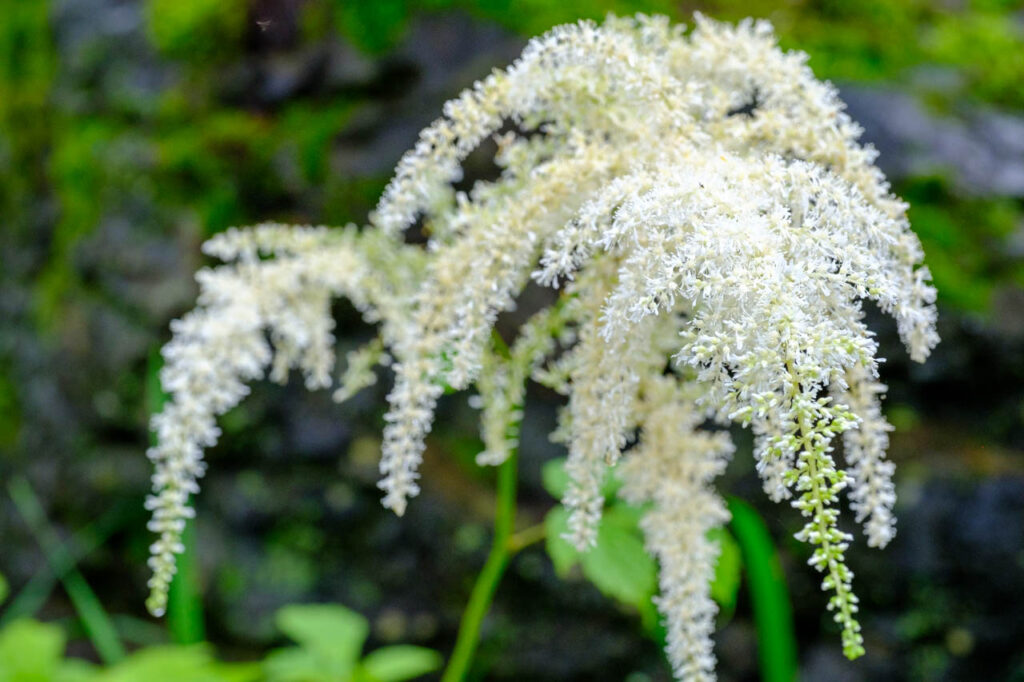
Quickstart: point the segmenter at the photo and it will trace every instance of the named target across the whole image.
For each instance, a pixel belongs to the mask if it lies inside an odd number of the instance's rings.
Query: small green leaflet
[[[560,504],[550,510],[545,519],[546,548],[557,574],[563,579],[571,577],[576,568],[604,594],[639,611],[648,629],[654,629],[658,621],[652,599],[658,592],[657,563],[645,550],[643,535],[639,525],[643,510],[618,500],[615,495],[620,485],[613,471],[603,487],[606,503],[598,533],[597,544],[590,551],[581,553],[566,540],[569,512]],[[709,539],[719,544],[720,553],[711,587],[711,596],[720,606],[724,617],[729,618],[734,610],[740,582],[742,562],[739,546],[726,528],[716,528],[709,533]],[[568,485],[568,477],[562,459],[548,461],[541,470],[544,488],[555,497],[562,497]]]

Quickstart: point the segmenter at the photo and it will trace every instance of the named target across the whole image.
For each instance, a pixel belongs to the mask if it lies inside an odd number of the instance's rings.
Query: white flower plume
[[[754,431],[757,468],[772,500],[790,499],[807,521],[797,537],[815,546],[810,563],[821,573],[848,657],[863,653],[851,573],[843,560],[851,537],[839,529],[837,499],[844,487],[872,545],[882,546],[894,535],[892,467],[884,458],[889,428],[881,414],[875,339],[863,322],[862,301],[871,300],[893,317],[912,358],[922,362],[936,343],[934,290],[902,202],[893,195],[831,85],[815,80],[802,53],[783,53],[766,22],[716,23],[699,16],[691,34],[657,16],[560,26],[530,42],[520,58],[452,100],[401,161],[366,230],[264,228],[217,237],[206,248],[231,264],[201,274],[200,308],[175,324],[162,381],[174,399],[155,421],[154,531],[151,610],[162,610],[191,494],[202,471],[201,450],[217,440],[215,418],[244,397],[246,381],[299,368],[311,389],[330,385],[333,360],[329,299],[345,295],[380,329],[380,340],[351,355],[338,399],[375,380],[372,365],[393,360],[395,383],[390,395],[381,463],[383,503],[400,515],[418,492],[417,471],[438,398],[448,389],[477,388],[482,409],[483,464],[500,464],[516,446],[525,382],[531,377],[569,396],[557,433],[568,445],[570,531],[579,548],[593,544],[601,512],[600,481],[635,436],[640,441],[623,461],[624,495],[652,505],[643,525],[650,550],[661,560],[661,610],[668,623],[670,657],[679,679],[713,679],[712,636],[714,609],[706,591],[716,554],[705,533],[728,518],[711,485],[732,449],[723,436],[699,432],[706,417],[748,426]],[[531,280],[557,290],[557,303],[532,317],[509,348],[495,349],[493,326]],[[462,160],[489,135],[497,136],[500,178],[456,193]],[[429,238],[425,247],[403,245],[402,233],[420,217]],[[849,470],[838,468],[831,443],[842,433]]]

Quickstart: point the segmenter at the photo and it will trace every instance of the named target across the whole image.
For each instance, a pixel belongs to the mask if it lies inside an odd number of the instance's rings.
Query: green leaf
[[[579,562],[580,554],[564,537],[568,532],[568,511],[561,505],[557,505],[550,510],[545,518],[545,541],[547,553],[551,559],[557,575],[563,579],[567,577],[574,566]]]
[[[715,568],[715,574],[711,584],[711,596],[719,605],[725,618],[730,618],[735,608],[739,588],[741,580],[742,557],[740,548],[733,536],[724,528],[714,528],[708,534],[708,539],[719,544],[719,555]]]
[[[730,497],[729,504],[732,520],[730,527],[742,553],[753,610],[758,642],[761,676],[763,682],[793,682],[797,676],[797,651],[792,609],[781,564],[768,529],[755,509],[738,498]]]
[[[360,663],[360,672],[365,678],[366,682],[399,682],[413,679],[439,669],[443,662],[442,656],[434,650],[415,646],[403,645],[384,647],[371,653]]]
[[[542,485],[549,494],[556,499],[560,499],[564,496],[569,484],[569,476],[565,468],[566,458],[557,458],[545,462],[541,470]],[[607,474],[600,491],[607,501],[614,500],[618,491],[621,486],[621,482],[615,474],[615,470],[611,469]]]
[[[263,672],[269,682],[335,682],[338,678],[329,674],[320,658],[309,651],[300,647],[288,647],[270,652],[263,661]]]
[[[98,666],[90,662],[79,659],[67,659],[59,664],[59,666],[52,680],[54,682],[97,682],[101,679],[102,669]]]
[[[558,458],[546,461],[543,465],[541,471],[542,484],[546,491],[553,497],[560,500],[564,495],[568,486],[569,478],[565,468],[565,458]]]
[[[652,601],[657,592],[657,563],[646,551],[639,522],[645,511],[641,508],[618,502],[605,508],[598,534],[597,545],[588,552],[580,553],[564,537],[568,532],[569,511],[560,504],[551,509],[545,519],[545,538],[547,552],[559,577],[567,579],[575,565],[582,564],[583,574],[606,595],[638,609],[646,629],[653,631],[659,628],[659,617]],[[720,544],[720,554],[710,592],[726,616],[730,616],[735,607],[741,576],[742,558],[740,548],[730,533],[724,529],[713,529],[708,538]],[[558,471],[563,471],[560,461],[555,461],[544,474],[546,481],[557,482]]]
[[[563,578],[567,577],[576,564],[581,564],[584,575],[604,594],[636,608],[643,614],[646,622],[654,615],[649,605],[657,589],[657,564],[645,550],[642,535],[638,525],[643,510],[623,504],[617,504],[605,509],[598,533],[597,545],[586,552],[580,553],[564,537],[568,532],[568,511],[561,505],[554,507],[545,518],[547,551],[558,575]]]
[[[6,579],[3,574],[0,574],[0,604],[2,604],[6,599],[9,593],[9,585]]]
[[[598,534],[597,545],[583,554],[581,560],[584,574],[605,594],[642,610],[649,604],[657,589],[657,566],[653,558],[646,552],[640,530],[637,525],[638,510],[631,509],[623,505],[616,505],[605,510]]]
[[[13,622],[0,632],[0,679],[4,682],[50,682],[60,663],[65,645],[65,636],[61,628],[54,625],[40,623],[29,619],[22,619]]]
[[[258,663],[229,664],[218,662],[214,657],[212,649],[208,644],[191,645],[169,645],[149,647],[136,652],[126,660],[97,677],[97,682],[137,682],[141,680],[148,682],[255,682],[260,679],[261,667]]]
[[[338,605],[314,605],[287,605],[277,612],[276,622],[279,629],[328,665],[332,674],[343,675],[350,674],[358,659],[369,630],[368,622],[362,615]]]
[[[376,0],[372,2],[340,2],[336,0],[338,28],[342,35],[359,48],[371,54],[379,54],[394,46],[404,31],[409,20],[409,9],[406,0]]]

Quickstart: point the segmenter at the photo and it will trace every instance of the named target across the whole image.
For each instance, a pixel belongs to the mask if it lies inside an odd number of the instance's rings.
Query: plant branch
[[[532,544],[543,541],[546,537],[546,527],[544,523],[539,523],[534,525],[513,533],[508,540],[508,551],[513,555],[521,551]]]
[[[488,612],[498,585],[513,553],[510,544],[516,512],[517,456],[514,452],[498,469],[497,497],[493,544],[486,561],[476,580],[468,603],[462,617],[455,647],[442,677],[442,682],[463,682],[470,668],[480,637],[482,622]]]

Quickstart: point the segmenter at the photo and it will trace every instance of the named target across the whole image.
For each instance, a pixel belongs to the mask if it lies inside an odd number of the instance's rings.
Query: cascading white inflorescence
[[[894,535],[892,464],[884,459],[890,428],[881,414],[876,342],[863,321],[862,300],[872,300],[894,319],[913,360],[923,361],[936,343],[934,295],[921,247],[883,176],[831,86],[815,80],[803,53],[781,52],[766,21],[723,25],[698,16],[692,33],[661,17],[640,16],[558,27],[531,41],[519,59],[449,102],[398,166],[366,230],[265,227],[215,237],[206,249],[230,263],[202,274],[199,308],[175,324],[162,378],[173,401],[155,419],[153,529],[161,535],[153,548],[150,610],[162,611],[192,493],[202,472],[201,450],[217,440],[216,418],[246,395],[245,382],[264,375],[283,381],[291,367],[304,370],[310,389],[330,385],[333,356],[329,299],[346,295],[380,330],[380,339],[350,356],[339,400],[375,380],[374,363],[394,363],[381,463],[383,504],[401,515],[418,491],[417,472],[437,401],[446,390],[476,387],[483,410],[481,464],[499,464],[515,449],[524,385],[530,377],[569,396],[557,434],[568,446],[570,538],[583,550],[594,543],[602,509],[601,480],[636,437],[620,468],[626,498],[650,505],[642,527],[661,568],[659,605],[668,625],[668,653],[680,680],[713,679],[713,604],[707,591],[717,552],[705,535],[729,517],[712,485],[733,450],[725,433],[701,431],[705,419],[751,427],[758,470],[771,499],[789,499],[807,520],[797,537],[815,546],[810,563],[821,573],[848,657],[863,653],[851,576],[843,557],[852,536],[838,528],[838,496],[846,486],[857,521],[864,521],[869,545],[883,547]],[[557,289],[557,302],[527,321],[511,349],[496,350],[492,327],[530,281]],[[498,144],[499,179],[457,193],[462,160],[491,134]],[[405,245],[402,233],[422,217],[426,246]],[[848,469],[836,464],[832,443],[841,433]]]

